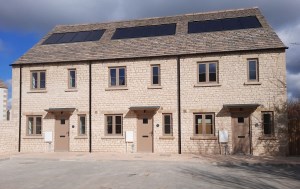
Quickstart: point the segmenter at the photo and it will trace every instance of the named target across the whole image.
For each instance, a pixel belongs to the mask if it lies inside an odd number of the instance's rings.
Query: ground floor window
[[[86,135],[86,115],[79,115],[79,122],[78,135]]]
[[[42,116],[28,116],[27,119],[27,135],[41,135],[42,133]]]
[[[214,114],[212,113],[195,113],[194,116],[194,134],[197,135],[213,135],[214,133]]]
[[[267,112],[262,112],[262,118],[263,134],[266,135],[273,135],[274,131],[274,122],[273,118],[274,116],[272,111],[265,111]]]
[[[123,125],[122,115],[105,115],[105,121],[106,119],[105,128],[106,132],[104,133],[107,135],[122,135]]]
[[[172,118],[172,114],[163,114],[163,135],[170,136],[174,135],[173,134]]]

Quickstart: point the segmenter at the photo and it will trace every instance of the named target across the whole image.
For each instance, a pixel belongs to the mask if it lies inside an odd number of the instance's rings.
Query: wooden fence
[[[289,120],[288,126],[289,142],[289,154],[293,156],[298,155],[300,155],[300,119],[295,119],[293,120]]]

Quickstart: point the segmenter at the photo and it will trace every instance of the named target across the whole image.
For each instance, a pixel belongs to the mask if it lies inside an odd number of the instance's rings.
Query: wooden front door
[[[57,151],[69,151],[69,118],[67,117],[62,116],[58,116],[55,121],[55,139],[54,150]]]
[[[142,114],[138,116],[137,129],[137,152],[148,152],[152,153],[153,151],[153,120],[152,122],[153,116],[151,115],[146,114]]]
[[[233,154],[250,154],[250,122],[249,115],[241,113],[237,113],[237,114],[232,115],[232,134],[233,150]]]

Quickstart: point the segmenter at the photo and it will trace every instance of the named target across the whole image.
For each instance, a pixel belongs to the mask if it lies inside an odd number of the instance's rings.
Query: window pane
[[[202,134],[202,115],[195,115],[195,134]]]
[[[119,77],[119,85],[125,85],[125,77]]]
[[[199,82],[205,82],[206,80],[206,64],[199,64]]]
[[[122,130],[122,125],[117,124],[116,127],[116,134],[121,134]]]
[[[155,84],[153,85],[158,84],[159,84],[160,71],[160,67],[158,66],[152,66],[152,84]]]
[[[112,116],[107,116],[107,134],[112,134],[112,124],[113,120],[112,122]]]
[[[249,79],[252,80],[256,80],[256,71],[249,71]]]
[[[119,71],[119,85],[125,85],[125,68],[120,68]]]
[[[122,130],[122,116],[117,116],[115,117],[116,121],[116,134],[121,134]]]
[[[74,70],[70,70],[70,86],[71,88],[75,88],[76,86],[76,71]]]
[[[159,84],[159,76],[153,76],[153,84]]]
[[[61,125],[64,125],[65,123],[65,119],[61,119]]]
[[[46,80],[46,76],[45,72],[40,72],[40,87],[41,89],[45,88],[46,82],[45,84]]]
[[[256,74],[257,76],[256,69],[257,71],[256,65],[257,67],[256,61],[249,61],[249,80],[256,80],[257,78],[257,77]]]
[[[209,65],[209,81],[216,81],[216,64],[214,63],[210,64]]]
[[[213,134],[213,116],[211,115],[205,115],[205,121],[206,129],[205,127],[206,131],[206,134]]]
[[[166,134],[171,134],[171,127],[172,126],[168,125],[165,124],[164,128],[165,126],[165,131],[164,129],[165,133]]]
[[[122,124],[122,117],[120,116],[116,116],[116,124]]]
[[[110,69],[110,85],[112,86],[116,86],[116,69]]]
[[[29,117],[28,120],[28,133],[29,135],[33,134],[33,117]]]
[[[159,74],[159,67],[157,66],[153,66],[152,68],[153,72],[153,76],[158,76]]]
[[[238,117],[238,123],[244,123],[244,117]]]
[[[164,115],[164,122],[165,124],[169,124],[170,126],[171,122],[171,116],[169,115]]]
[[[42,118],[40,117],[36,117],[36,134],[41,134],[41,131],[42,127],[41,129],[42,123]]]
[[[36,72],[32,73],[32,88],[35,89],[37,88],[37,76],[38,76]]]
[[[85,130],[86,126],[84,125],[86,125],[85,120],[86,120],[84,116],[81,116],[80,119],[80,134],[83,135],[85,134]]]
[[[171,115],[164,115],[164,131],[165,133],[163,134],[170,134],[172,133],[171,129],[172,130],[171,126],[172,128],[171,121]]]
[[[270,134],[272,133],[271,129],[272,123],[271,114],[269,114],[265,113],[264,115],[263,113],[263,122],[264,130],[264,134]]]
[[[148,124],[148,118],[143,118],[143,124]]]

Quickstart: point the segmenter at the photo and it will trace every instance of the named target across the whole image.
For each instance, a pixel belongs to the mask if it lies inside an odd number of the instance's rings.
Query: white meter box
[[[44,132],[44,138],[45,142],[50,143],[53,141],[53,138],[51,130],[50,132]]]
[[[126,142],[133,142],[133,131],[126,131],[125,134],[125,138]]]
[[[228,131],[226,130],[219,130],[219,142],[222,143],[227,143],[228,141]]]

